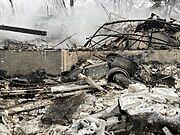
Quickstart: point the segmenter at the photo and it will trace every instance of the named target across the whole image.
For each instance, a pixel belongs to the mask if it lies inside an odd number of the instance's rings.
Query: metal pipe
[[[37,35],[46,36],[47,35],[47,31],[36,30],[32,29],[23,28],[10,26],[2,25],[0,25],[0,30],[10,31],[14,32],[18,32],[23,33]]]

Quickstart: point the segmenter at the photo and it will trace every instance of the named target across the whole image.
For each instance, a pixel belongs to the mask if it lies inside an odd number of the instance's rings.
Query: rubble
[[[10,131],[8,130],[6,126],[1,123],[0,124],[0,134],[4,134],[11,135]]]
[[[75,134],[79,135],[84,134],[95,134],[100,135],[104,134],[105,130],[105,123],[107,123],[103,120],[97,118],[89,117],[91,116],[84,118],[76,121],[72,126],[67,132],[67,134]]]
[[[93,36],[89,38],[87,42],[83,47],[78,49],[82,51],[84,50],[95,51],[88,57],[79,57],[76,63],[68,70],[55,75],[46,73],[45,69],[40,69],[25,76],[17,76],[11,77],[7,76],[5,71],[1,70],[1,88],[0,103],[2,120],[0,123],[0,132],[7,134],[46,134],[79,135],[93,134],[104,135],[129,134],[145,135],[158,134],[180,134],[180,94],[179,61],[163,62],[156,59],[155,51],[157,52],[162,50],[169,51],[178,50],[180,45],[177,37],[180,25],[160,18],[160,17],[154,14],[146,20],[125,20],[108,23],[106,23],[97,30]],[[147,51],[149,55],[155,55],[153,60],[145,59],[147,57]],[[120,28],[122,23],[128,23]]]
[[[85,96],[85,93],[83,92],[81,93],[80,93],[74,96],[69,98],[70,97],[68,97],[64,99],[59,99],[54,102],[55,103],[51,105],[44,116],[43,116],[41,120],[43,124],[51,124],[53,123],[58,124],[56,123],[63,125],[67,124],[70,120],[71,122],[71,117],[76,111],[76,110],[79,106],[83,100]]]

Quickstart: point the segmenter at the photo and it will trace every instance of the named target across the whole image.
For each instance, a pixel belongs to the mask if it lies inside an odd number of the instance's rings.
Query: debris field
[[[0,115],[0,134],[13,135],[13,134],[32,135],[104,135],[176,135],[180,134],[180,53],[180,22],[175,20],[169,20],[163,19],[153,13],[148,19],[142,20],[122,20],[103,24],[91,37],[87,38],[87,42],[82,46],[69,48],[65,51],[77,53],[72,57],[76,57],[77,61],[71,62],[71,66],[58,74],[48,74],[45,69],[39,69],[27,75],[17,75],[11,76],[7,75],[7,70],[0,69],[0,106],[1,110]],[[33,44],[7,40],[4,42],[4,46],[1,51],[7,51],[11,50],[18,51],[38,51],[42,49]],[[6,26],[2,26],[2,30],[13,30],[17,32],[23,32],[25,28],[13,28]],[[28,34],[38,34],[45,36],[47,32],[29,29]],[[88,52],[85,56],[77,55],[81,52]]]

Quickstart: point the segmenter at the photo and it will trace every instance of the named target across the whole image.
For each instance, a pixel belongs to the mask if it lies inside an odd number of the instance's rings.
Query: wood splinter
[[[86,76],[81,73],[77,76],[79,76],[79,78],[85,80],[90,86],[99,90],[99,91],[107,93],[108,91],[104,89],[104,88],[99,85],[89,77]]]

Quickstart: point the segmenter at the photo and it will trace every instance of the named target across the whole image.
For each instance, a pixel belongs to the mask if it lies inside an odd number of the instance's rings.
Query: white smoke
[[[75,0],[74,7],[70,7],[69,0],[64,0],[65,4],[65,8],[62,0],[13,0],[15,14],[13,14],[11,6],[9,0],[0,0],[0,24],[30,28],[39,29],[48,31],[48,36],[44,38],[45,37],[17,33],[2,31],[0,31],[0,39],[16,39],[22,41],[24,40],[43,39],[52,44],[56,44],[64,39],[69,36],[77,33],[72,39],[70,43],[75,43],[80,45],[84,44],[86,38],[92,35],[93,33],[99,26],[108,21],[123,19],[130,19],[141,18],[141,19],[149,17],[152,11],[153,12],[157,13],[161,16],[165,17],[162,9],[155,9],[157,10],[152,9],[152,3],[146,0]]]

